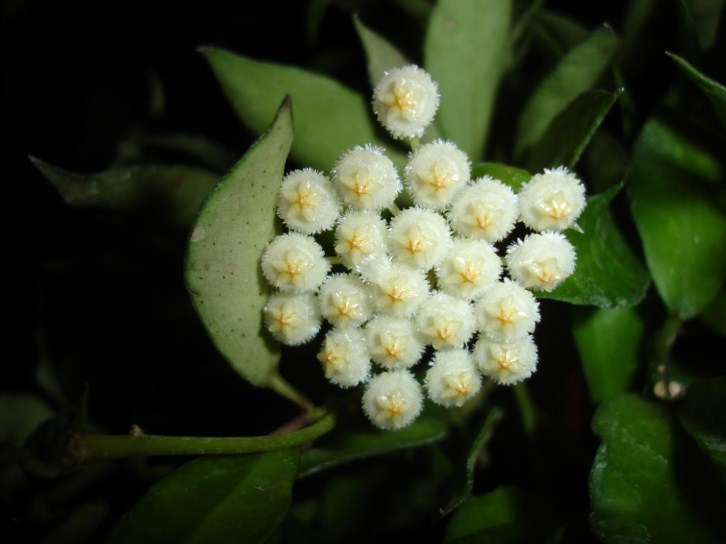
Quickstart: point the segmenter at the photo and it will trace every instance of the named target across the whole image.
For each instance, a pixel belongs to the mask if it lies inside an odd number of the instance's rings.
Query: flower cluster
[[[315,339],[325,321],[329,323],[318,357],[327,380],[344,389],[366,383],[362,408],[373,424],[383,429],[398,429],[412,422],[421,411],[425,393],[432,402],[448,407],[461,406],[479,392],[485,377],[499,384],[514,384],[532,375],[537,365],[537,349],[532,334],[540,317],[538,303],[531,290],[551,291],[575,270],[575,250],[561,232],[574,224],[585,206],[584,187],[564,166],[537,174],[516,193],[501,181],[485,176],[472,180],[470,159],[451,141],[438,140],[414,147],[400,179],[398,170],[381,148],[367,145],[344,151],[329,175],[309,168],[289,172],[282,181],[276,211],[289,231],[270,242],[261,259],[262,273],[275,290],[263,312],[267,329],[279,341],[292,347]],[[433,118],[439,101],[436,85],[427,73],[413,65],[388,71],[374,91],[373,108],[380,122],[397,138],[418,139]],[[533,232],[509,244],[502,258],[495,244],[506,241],[519,221]],[[432,355],[422,388],[411,369],[423,359],[428,345]],[[333,229],[334,241],[328,257],[316,235]],[[405,187],[414,204],[401,211],[394,202]]]

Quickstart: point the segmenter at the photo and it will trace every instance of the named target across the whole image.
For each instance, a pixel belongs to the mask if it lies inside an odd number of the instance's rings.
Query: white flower
[[[529,377],[536,369],[538,358],[536,345],[530,335],[514,342],[506,343],[496,343],[482,337],[476,342],[473,354],[479,368],[483,375],[490,378],[500,384],[507,385],[519,382]]]
[[[425,275],[421,272],[402,265],[393,264],[387,271],[383,271],[375,283],[376,291],[376,308],[384,314],[399,317],[405,317],[413,315],[429,294],[429,286]]]
[[[437,352],[433,360],[432,365],[427,372],[425,382],[429,398],[437,404],[447,407],[456,406],[460,407],[480,390],[482,384],[482,380],[471,355],[466,349],[454,349]]]
[[[457,148],[453,142],[437,140],[420,147],[416,152],[412,153],[405,169],[405,178],[414,202],[421,206],[436,210],[443,210],[450,204],[456,195],[466,184],[470,178],[470,163],[466,154]]]
[[[365,331],[371,358],[374,362],[387,369],[409,368],[419,361],[424,351],[424,344],[419,340],[412,320],[407,318],[399,318],[384,316],[377,316],[367,323]]]
[[[423,397],[420,386],[412,374],[406,370],[396,370],[380,374],[371,379],[367,386],[362,398],[363,411],[375,426],[382,429],[395,430],[401,429],[413,422],[422,410],[423,402]]]
[[[368,145],[364,147],[357,146],[346,152],[340,157],[333,170],[333,178],[337,188],[344,202],[354,207],[377,211],[391,206],[402,187],[397,171],[393,163],[383,152],[381,148]]]
[[[486,240],[490,242],[496,242],[505,238],[512,230],[519,215],[518,201],[517,197],[510,187],[488,176],[485,176],[476,180],[469,186],[460,191],[452,203],[448,215],[453,231],[462,236]]]
[[[506,258],[507,267],[512,278],[525,287],[547,291],[551,291],[574,272],[576,257],[575,250],[565,236],[557,232],[544,232],[526,236],[523,240],[519,240],[508,246]]]
[[[388,245],[394,261],[423,270],[427,270],[440,263],[448,251],[452,243],[450,231],[446,220],[439,214],[430,210],[413,207],[402,211],[392,219],[389,230]]]
[[[372,290],[370,286],[366,285],[356,276],[349,274],[336,274],[328,277],[322,285],[318,295],[322,314],[330,323],[337,327],[360,326],[371,317],[373,309],[372,300]]]
[[[417,311],[416,322],[418,330],[428,344],[432,345],[434,349],[461,347],[471,338],[475,331],[475,319],[473,309],[468,302],[443,293],[436,293],[429,297]]]
[[[286,345],[293,346],[305,343],[312,339],[318,333],[321,323],[321,318],[317,302],[313,294],[308,293],[298,294],[276,293],[271,295],[263,311],[267,329],[277,340]]]
[[[437,86],[426,71],[414,65],[408,65],[403,67],[387,70],[374,89],[372,103],[374,111],[379,121],[396,139],[410,139],[422,136],[425,129],[433,119],[439,104],[439,96]]]
[[[331,228],[340,214],[340,203],[333,186],[329,179],[321,173],[310,168],[290,172],[283,178],[277,201],[277,213],[288,228],[306,234],[312,234]]]
[[[326,378],[333,383],[343,388],[352,387],[367,380],[370,374],[371,366],[366,344],[363,335],[360,330],[351,328],[339,329],[334,328],[326,335],[322,349],[317,357],[322,364]]]
[[[367,256],[385,251],[386,241],[386,222],[377,215],[366,211],[350,212],[342,216],[337,226],[335,237],[335,251],[340,257],[344,265],[351,269]]]
[[[262,255],[261,266],[263,274],[269,283],[283,291],[303,292],[316,290],[324,280],[329,270],[330,266],[320,245],[311,237],[296,233],[289,233],[277,237],[269,244]]]
[[[510,280],[496,283],[486,290],[474,306],[479,331],[491,339],[498,342],[508,342],[524,337],[533,332],[536,324],[540,318],[538,302],[532,294],[523,287]]]
[[[584,187],[578,178],[566,168],[562,166],[555,169],[545,169],[544,173],[534,175],[529,182],[523,185],[519,192],[519,203],[521,218],[526,225],[537,231],[550,230],[560,231],[572,226],[584,209],[586,204]]]
[[[459,240],[454,241],[453,245],[442,262],[436,269],[436,274],[439,288],[453,296],[464,299],[472,300],[478,297],[491,285],[498,280],[502,270],[501,261],[493,245],[483,240]]]

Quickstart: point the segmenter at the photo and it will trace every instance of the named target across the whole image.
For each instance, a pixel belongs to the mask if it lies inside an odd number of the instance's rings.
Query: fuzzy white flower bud
[[[376,291],[376,308],[384,314],[399,317],[407,317],[413,315],[429,294],[429,285],[425,275],[421,272],[402,265],[392,264],[386,271],[382,271],[379,278],[375,283]]]
[[[437,352],[427,373],[425,382],[429,398],[435,403],[446,407],[461,406],[481,389],[482,379],[477,369],[472,356],[466,349],[454,349]]]
[[[317,302],[314,295],[307,293],[300,294],[274,293],[270,297],[263,311],[266,327],[275,339],[286,345],[293,346],[305,343],[313,339],[320,329],[321,323],[321,318]]]
[[[384,316],[377,316],[367,323],[365,331],[371,358],[374,362],[387,369],[409,368],[419,361],[424,351],[424,345],[419,339],[412,320],[407,318],[399,318]]]
[[[412,423],[421,412],[423,404],[423,397],[420,386],[412,374],[406,370],[396,370],[380,374],[371,379],[367,386],[362,398],[363,410],[372,423],[378,428],[392,430],[398,430]]]
[[[376,86],[373,93],[373,109],[379,121],[396,139],[410,139],[422,136],[426,127],[430,124],[434,117],[439,104],[439,96],[437,86],[426,71],[414,65],[408,65],[403,67],[387,70]]]
[[[556,232],[545,232],[527,235],[523,240],[519,240],[510,245],[507,250],[506,261],[508,270],[512,278],[525,287],[547,291],[551,291],[574,272],[576,257],[575,249],[563,234]]]
[[[500,277],[502,270],[501,261],[493,245],[483,240],[463,240],[459,239],[454,241],[453,245],[442,262],[436,269],[437,282],[440,289],[453,296],[464,299],[473,300],[479,296]]]
[[[584,187],[578,178],[565,167],[561,166],[555,169],[545,169],[544,173],[535,175],[519,190],[519,203],[521,218],[526,225],[537,231],[550,230],[560,231],[572,226],[584,209],[586,204]]]
[[[441,262],[451,246],[452,240],[447,221],[439,214],[430,210],[413,207],[400,212],[390,223],[388,246],[394,261],[422,270],[428,270]]]
[[[351,328],[339,329],[333,328],[326,336],[322,348],[317,357],[322,364],[326,378],[332,383],[343,388],[351,387],[366,381],[369,376],[371,368],[370,360],[364,336],[360,330]]]
[[[261,266],[263,274],[269,283],[283,291],[303,292],[316,290],[324,280],[329,270],[330,266],[320,245],[311,237],[296,233],[289,233],[277,237],[269,244],[262,255]]]
[[[353,207],[377,211],[391,206],[402,187],[397,171],[393,163],[384,153],[383,149],[368,145],[364,147],[357,146],[345,152],[339,159],[333,170],[333,179],[343,201]]]
[[[504,239],[512,230],[519,216],[518,199],[510,187],[488,176],[485,176],[476,180],[469,186],[460,191],[452,203],[448,215],[453,231],[462,236],[485,240],[493,243]]]
[[[356,212],[350,212],[342,216],[337,226],[335,237],[335,250],[344,265],[351,269],[358,265],[363,259],[371,255],[384,252],[386,245],[386,223],[382,218],[367,211],[360,211]]]
[[[320,288],[318,295],[322,314],[330,323],[337,327],[351,327],[360,326],[371,317],[373,309],[372,298],[372,288],[364,283],[356,276],[349,274],[335,274],[327,278]]]
[[[470,163],[466,154],[449,141],[436,140],[420,147],[416,152],[412,153],[405,169],[405,178],[414,202],[418,205],[435,210],[442,210],[449,206],[454,198],[470,179]]]
[[[283,178],[277,201],[277,213],[288,228],[306,234],[313,234],[332,227],[340,214],[340,203],[334,188],[329,179],[321,173],[311,168],[306,168],[290,172]]]
[[[476,303],[474,308],[479,330],[490,339],[499,342],[508,342],[524,337],[533,332],[536,324],[540,320],[539,305],[535,297],[530,292],[520,285],[508,279],[502,282],[498,282],[487,289]]]
[[[443,293],[436,293],[429,297],[417,311],[416,324],[419,332],[428,344],[432,345],[434,349],[461,347],[471,338],[475,331],[475,320],[473,308],[468,302]]]
[[[527,336],[519,340],[508,343],[496,343],[482,337],[476,342],[473,354],[479,368],[483,375],[502,385],[510,385],[521,381],[529,377],[536,369],[538,358],[536,344],[531,336]]]

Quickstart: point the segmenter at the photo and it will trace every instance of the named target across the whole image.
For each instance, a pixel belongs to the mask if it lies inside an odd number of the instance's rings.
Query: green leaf
[[[592,402],[597,404],[629,389],[633,377],[638,367],[640,346],[645,328],[642,318],[631,308],[619,308],[607,309],[586,309],[578,313],[573,332]]]
[[[724,0],[680,0],[679,2],[685,13],[686,22],[691,26],[700,50],[704,51],[710,48],[716,41],[718,34],[719,21],[724,4]]]
[[[137,212],[154,219],[161,217],[173,225],[188,226],[198,211],[202,202],[219,180],[219,175],[205,169],[182,166],[149,165],[118,168],[95,174],[83,175],[70,172],[49,164],[31,156],[31,160],[56,188],[67,203],[77,207],[94,207]]]
[[[720,334],[726,336],[726,288],[722,288],[717,294],[707,308],[699,316],[707,325]]]
[[[377,128],[368,99],[324,76],[293,67],[258,61],[215,48],[203,48],[202,52],[211,66],[224,91],[241,120],[252,130],[258,133],[262,132],[284,97],[290,95],[295,105],[295,127],[296,137],[290,155],[300,164],[328,171],[342,153],[351,147],[368,143],[383,146],[388,144],[377,136]],[[405,165],[406,159],[402,153],[389,150],[388,155],[398,165]]]
[[[592,305],[607,308],[634,306],[644,297],[649,281],[648,275],[618,229],[608,208],[609,204],[620,190],[620,185],[605,192],[589,197],[585,211],[578,221],[583,233],[569,229],[564,233],[576,249],[577,261],[575,273],[550,293],[536,292],[540,298],[548,298],[580,305]]]
[[[53,412],[44,401],[34,395],[23,393],[6,393],[0,394],[0,445],[16,447],[22,446],[25,441],[39,425],[53,416]]]
[[[511,166],[503,163],[483,162],[473,166],[471,177],[474,179],[488,175],[501,181],[512,188],[515,193],[518,192],[522,185],[531,179],[532,175],[528,171]]]
[[[542,542],[547,533],[547,521],[550,508],[539,498],[524,490],[511,487],[500,487],[489,493],[475,497],[464,503],[456,512],[448,525],[444,540],[445,543],[468,544],[486,543],[507,544],[523,544],[531,542]]]
[[[678,428],[666,407],[646,401],[636,395],[626,394],[603,403],[594,416],[593,429],[603,440],[597,451],[590,477],[590,489],[592,506],[591,525],[595,534],[606,543],[663,543],[680,544],[722,542],[712,525],[714,512],[707,512],[702,509],[709,482],[703,482],[703,467],[692,463],[698,463],[698,458],[689,457],[694,452],[684,450],[684,436],[677,434]],[[717,504],[711,504],[715,511],[723,508]]]
[[[545,133],[548,127],[558,114],[564,110],[571,101],[594,85],[609,65],[619,44],[618,37],[609,26],[602,26],[591,33],[587,39],[569,51],[552,72],[540,83],[525,105],[517,123],[515,153],[519,155],[536,143]]]
[[[484,154],[495,95],[509,51],[509,31],[512,7],[510,0],[441,0],[435,6],[430,18],[424,44],[425,66],[439,86],[441,102],[437,116],[437,125],[444,137],[451,139],[475,161]]]
[[[272,125],[223,179],[201,209],[193,228],[188,247],[185,271],[186,284],[193,303],[212,340],[222,354],[241,375],[254,385],[265,386],[274,378],[279,358],[279,349],[263,332],[262,311],[269,295],[270,288],[261,276],[258,263],[265,246],[275,235],[275,209],[277,194],[284,171],[285,163],[293,138],[291,103],[287,99],[281,107]]]
[[[708,77],[698,70],[684,59],[672,53],[665,53],[674,60],[681,71],[691,82],[695,84],[711,103],[714,112],[722,124],[726,125],[726,86]]]
[[[203,458],[187,463],[153,486],[120,521],[107,540],[107,544],[136,543],[245,543],[256,544],[269,537],[283,520],[291,502],[292,486],[298,471],[299,450],[289,449],[255,455]]]
[[[724,173],[717,160],[658,119],[651,119],[644,126],[635,144],[632,158],[629,189],[632,211],[643,245],[646,261],[657,290],[667,307],[681,318],[689,318],[703,310],[715,296],[726,276],[726,215],[708,184],[724,178]]]
[[[335,466],[370,457],[382,455],[401,450],[406,450],[435,442],[443,438],[446,433],[446,428],[440,420],[434,417],[421,417],[409,426],[397,431],[380,431],[372,429],[335,433],[317,442],[315,447],[304,453],[301,460],[301,477],[308,476]]]
[[[383,37],[369,29],[361,22],[357,15],[353,19],[354,25],[365,51],[368,64],[368,71],[371,87],[375,87],[386,71],[392,68],[403,66],[410,63],[400,51]]]
[[[553,53],[556,57],[561,58],[570,50],[585,40],[588,35],[588,29],[579,22],[571,18],[549,10],[543,9],[538,12],[532,22],[532,30],[535,36],[541,41],[543,45]]]
[[[540,171],[544,168],[549,168],[563,165],[571,168],[575,166],[587,145],[611,108],[624,90],[619,88],[616,92],[594,91],[586,91],[573,100],[569,105],[554,118],[541,138],[534,146],[527,162],[527,168],[531,171]]]

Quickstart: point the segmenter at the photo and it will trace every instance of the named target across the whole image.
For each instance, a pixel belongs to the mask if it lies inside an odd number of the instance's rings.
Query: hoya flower
[[[367,256],[362,259],[354,266],[353,270],[367,283],[374,284],[387,278],[391,271],[393,264],[391,257],[382,249]]]
[[[523,185],[519,192],[519,203],[521,219],[528,226],[536,231],[551,230],[558,231],[563,230],[573,225],[584,209],[586,204],[584,187],[578,178],[565,167],[561,166],[555,169],[545,169],[544,173],[534,175],[529,182]]]
[[[340,214],[340,203],[334,188],[329,179],[321,173],[311,168],[305,168],[290,172],[283,178],[277,201],[277,213],[288,228],[306,234],[312,234],[331,228]]]
[[[461,406],[481,389],[482,379],[471,355],[467,349],[454,349],[437,352],[427,373],[425,381],[429,398],[435,403],[446,407]]]
[[[312,339],[319,331],[321,324],[321,317],[315,296],[309,293],[296,294],[286,293],[274,293],[269,299],[263,311],[266,327],[275,339],[286,345],[293,346],[305,343]]]
[[[371,379],[367,386],[362,398],[363,410],[372,423],[378,428],[392,430],[398,430],[412,423],[421,412],[423,404],[423,397],[419,383],[408,370],[396,370],[380,374]]]
[[[343,201],[353,207],[377,211],[391,206],[402,187],[396,168],[390,159],[386,156],[381,148],[368,145],[364,147],[357,146],[345,152],[339,159],[333,169],[333,179]]]
[[[525,287],[547,291],[551,291],[574,272],[576,257],[575,249],[563,234],[555,232],[544,232],[526,236],[523,240],[519,240],[508,246],[506,258],[507,267],[512,278]]]
[[[436,293],[429,297],[421,306],[417,312],[416,321],[418,330],[428,344],[432,345],[434,349],[461,347],[471,338],[475,331],[475,319],[473,309],[468,302],[443,293]]]
[[[456,239],[443,261],[436,269],[437,282],[440,289],[453,296],[464,299],[472,300],[478,297],[491,285],[498,280],[502,270],[501,261],[493,245],[483,240],[468,240]]]
[[[439,104],[439,96],[437,86],[426,71],[414,65],[409,65],[387,70],[374,89],[372,103],[373,109],[380,123],[397,139],[410,139],[422,136],[426,127],[430,124],[434,117]]]
[[[485,240],[493,243],[504,239],[512,230],[519,216],[518,199],[510,187],[488,176],[485,176],[474,181],[470,186],[466,187],[457,194],[448,213],[448,217],[453,230],[461,236]]]
[[[425,275],[421,272],[406,266],[393,264],[387,271],[383,271],[379,279],[374,284],[376,289],[375,300],[376,308],[384,314],[399,317],[405,317],[413,315],[429,294],[429,286]]]
[[[455,144],[448,141],[437,140],[420,147],[416,152],[412,153],[405,169],[405,178],[414,202],[418,205],[435,210],[442,210],[449,206],[454,198],[470,179],[470,163],[466,154],[457,148]]]
[[[524,337],[533,332],[536,324],[540,318],[538,302],[533,294],[520,285],[510,280],[496,283],[486,290],[474,306],[478,329],[487,337],[497,342],[508,342]]]
[[[296,233],[289,233],[277,237],[269,244],[262,255],[261,266],[263,274],[269,283],[283,291],[303,292],[316,290],[324,280],[329,270],[330,266],[320,245],[311,237]]]
[[[336,274],[328,277],[322,285],[318,295],[322,314],[330,323],[337,327],[360,326],[371,317],[373,309],[371,287],[365,284],[357,277],[351,274]]]
[[[424,351],[424,345],[419,339],[411,319],[385,316],[377,316],[367,323],[365,330],[369,352],[372,360],[376,363],[387,369],[409,368],[419,361]]]
[[[427,270],[440,263],[448,251],[452,243],[450,231],[446,220],[439,214],[430,210],[413,207],[401,212],[391,220],[388,238],[389,242],[388,246],[394,261],[423,270]]]
[[[377,253],[382,252],[385,247],[386,233],[386,223],[381,217],[366,211],[354,211],[342,216],[337,226],[335,237],[335,251],[340,257],[343,264],[352,269],[362,260],[368,256]]]
[[[352,387],[367,380],[370,374],[371,366],[364,336],[360,330],[349,328],[344,329],[334,328],[326,335],[322,348],[317,357],[322,364],[325,376],[330,382],[343,388]]]
[[[483,337],[476,342],[473,354],[479,368],[483,375],[490,378],[499,384],[508,385],[519,382],[529,377],[536,369],[538,360],[536,344],[530,335],[511,343],[501,343],[493,342]]]

